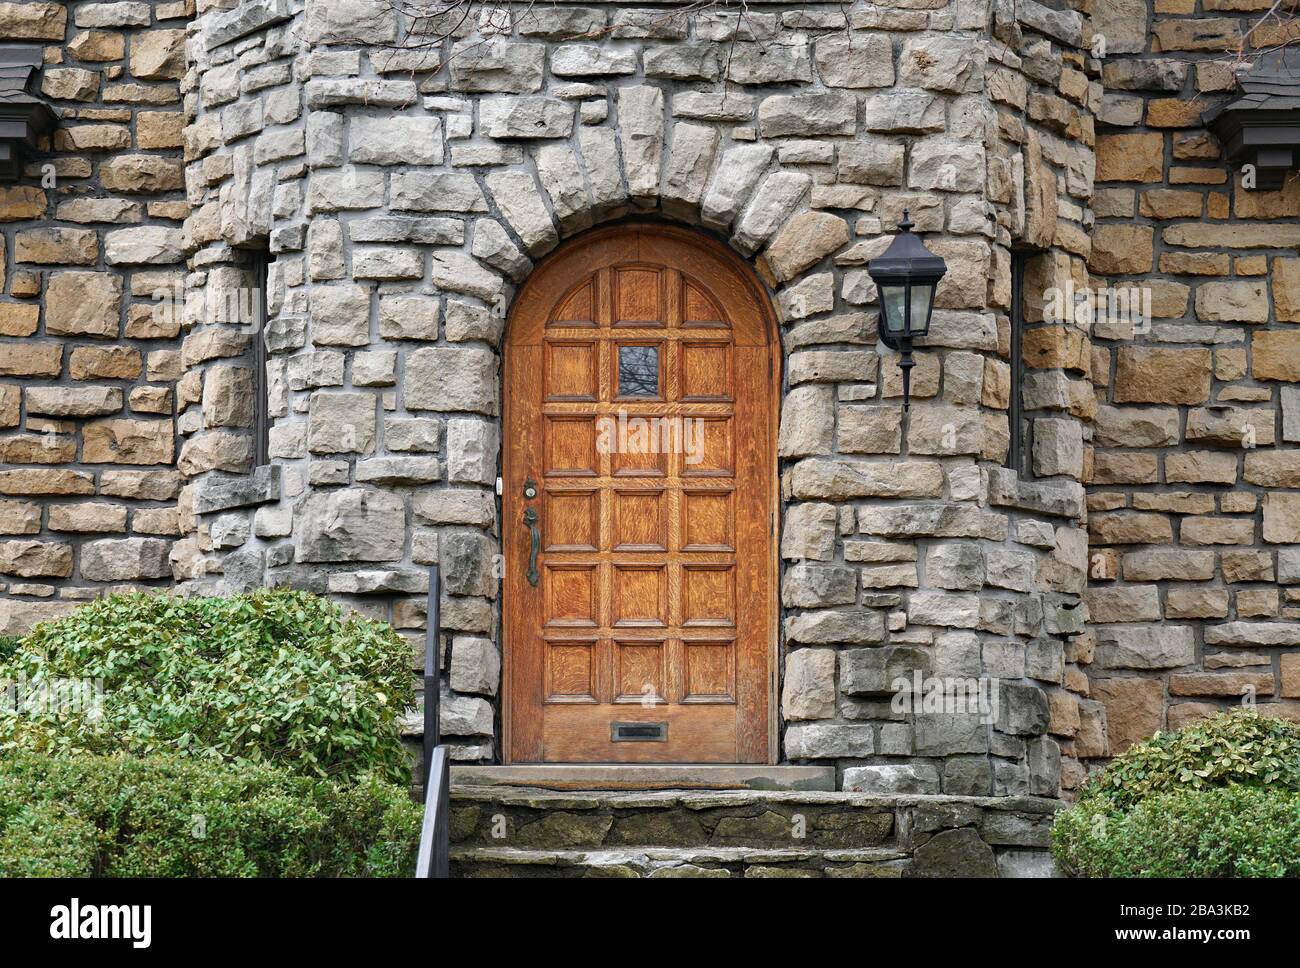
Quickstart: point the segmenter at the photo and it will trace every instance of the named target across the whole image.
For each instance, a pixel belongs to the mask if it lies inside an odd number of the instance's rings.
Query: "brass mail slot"
[[[667,742],[668,722],[649,723],[645,722],[611,722],[611,742]]]

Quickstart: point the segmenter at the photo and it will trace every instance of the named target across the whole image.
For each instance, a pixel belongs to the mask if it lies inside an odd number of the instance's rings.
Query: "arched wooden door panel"
[[[541,264],[520,293],[508,324],[505,359],[504,612],[506,757],[509,762],[769,762],[775,749],[772,715],[776,608],[775,439],[779,377],[773,322],[764,296],[746,266],[722,247],[683,229],[640,225],[598,230],[566,245]]]

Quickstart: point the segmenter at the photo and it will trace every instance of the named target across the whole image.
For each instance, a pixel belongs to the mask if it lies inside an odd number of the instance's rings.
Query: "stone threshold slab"
[[[764,765],[722,765],[564,764],[524,764],[503,766],[452,766],[451,771],[452,786],[508,786],[571,791],[650,790],[835,791],[835,767]]]

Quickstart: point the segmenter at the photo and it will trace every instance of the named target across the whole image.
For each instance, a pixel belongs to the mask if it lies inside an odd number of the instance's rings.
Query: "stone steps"
[[[621,877],[628,878],[697,877],[901,877],[907,854],[890,850],[814,850],[743,848],[627,848],[584,851],[478,847],[453,848],[450,861],[453,877]]]
[[[1055,802],[1038,798],[986,798],[910,795],[889,796],[828,791],[699,790],[579,791],[453,784],[451,822],[452,876],[559,877],[793,876],[874,877],[957,875],[978,876],[1024,876],[1051,873],[1046,850]]]

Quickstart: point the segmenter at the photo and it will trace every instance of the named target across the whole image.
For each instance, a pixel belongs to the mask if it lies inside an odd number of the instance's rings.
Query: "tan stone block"
[[[1204,130],[1190,132],[1179,132],[1173,135],[1173,158],[1180,160],[1194,160],[1211,161],[1218,160],[1222,154],[1218,141]]]
[[[51,531],[61,532],[102,533],[122,532],[126,531],[127,511],[125,506],[99,502],[91,502],[78,504],[50,505],[48,513],[48,526]]]
[[[1192,253],[1166,252],[1161,255],[1159,262],[1160,271],[1171,274],[1196,275],[1227,275],[1230,271],[1231,264],[1229,256],[1216,253],[1202,252]]]
[[[1105,706],[1109,749],[1111,755],[1117,755],[1133,744],[1149,737],[1164,727],[1164,699],[1163,686],[1159,681],[1141,677],[1115,677],[1092,680],[1092,697]]]
[[[1263,501],[1263,538],[1265,542],[1287,544],[1300,543],[1300,493],[1291,493],[1274,492],[1265,495]]]
[[[1208,483],[1233,484],[1237,482],[1238,460],[1235,454],[1209,451],[1194,451],[1165,455],[1165,480],[1170,483]]]
[[[1185,437],[1188,442],[1209,442],[1223,446],[1245,448],[1256,446],[1272,446],[1275,438],[1275,418],[1272,410],[1263,408],[1251,409],[1227,408],[1197,408],[1188,412]]]
[[[1214,496],[1210,494],[1193,493],[1188,491],[1174,492],[1147,492],[1140,491],[1132,493],[1133,507],[1138,510],[1146,510],[1184,514],[1204,514],[1213,513],[1215,506]]]
[[[125,334],[128,339],[168,339],[176,337],[180,330],[180,314],[169,311],[162,303],[142,304],[129,304]]]
[[[1268,322],[1269,304],[1266,288],[1263,282],[1226,281],[1202,283],[1197,289],[1195,300],[1197,318],[1208,321],[1234,321],[1258,323]]]
[[[913,399],[925,399],[938,396],[941,370],[941,362],[938,354],[922,352],[914,357],[915,366],[912,371],[910,392]],[[883,398],[900,398],[902,394],[902,372],[897,363],[898,357],[893,354],[880,358],[880,378]]]
[[[191,476],[210,470],[221,470],[233,473],[247,472],[252,463],[251,438],[245,434],[236,434],[220,431],[195,434],[183,444],[177,465],[183,474]]]
[[[31,304],[5,302],[0,304],[0,336],[24,337],[34,334],[38,328],[40,315],[40,306]]]
[[[1032,368],[1051,369],[1072,369],[1087,375],[1090,371],[1091,362],[1090,343],[1085,335],[1074,327],[1060,326],[1043,326],[1025,331],[1022,342],[1022,353],[1025,365]]]
[[[133,348],[120,346],[104,347],[78,346],[73,349],[69,361],[69,370],[73,379],[80,380],[103,379],[119,379],[134,380],[140,376],[142,365],[140,352]]]
[[[1101,182],[1119,181],[1158,182],[1163,178],[1164,135],[1158,133],[1103,135],[1097,138],[1097,158],[1096,181]]]
[[[1132,453],[1120,451],[1095,451],[1093,469],[1090,484],[1112,484],[1155,483],[1158,477],[1157,455],[1149,453]]]
[[[1201,216],[1204,203],[1202,194],[1198,192],[1163,189],[1154,189],[1141,193],[1140,211],[1142,215],[1157,219],[1194,218]]]
[[[34,40],[63,41],[67,22],[67,9],[63,4],[43,2],[33,2],[0,3],[0,36],[7,40]]]
[[[1227,219],[1229,215],[1229,198],[1227,194],[1222,192],[1211,192],[1207,194],[1206,209],[1207,216],[1212,219]]]
[[[1186,545],[1248,545],[1254,543],[1255,533],[1253,520],[1216,517],[1187,517],[1180,524],[1180,541]]]
[[[1195,100],[1178,98],[1164,98],[1150,100],[1147,105],[1147,126],[1154,128],[1194,128],[1200,126],[1203,107]]]
[[[105,470],[101,473],[100,493],[106,496],[111,496],[156,501],[165,501],[175,499],[180,490],[180,476],[176,471],[166,470],[143,471],[139,470]]]
[[[172,393],[169,388],[157,386],[141,386],[133,389],[130,394],[129,401],[130,408],[135,412],[158,414],[170,414],[172,409]]]
[[[1153,235],[1155,231],[1149,226],[1127,224],[1107,223],[1097,226],[1093,231],[1093,245],[1088,265],[1091,270],[1104,275],[1135,274],[1150,272],[1154,264]]]
[[[180,533],[177,508],[143,508],[135,511],[131,519],[131,529],[134,533],[156,535],[174,536]]]
[[[183,166],[179,161],[155,155],[121,155],[105,161],[100,165],[100,176],[105,190],[117,192],[150,194],[184,188]]]
[[[1253,451],[1245,454],[1244,479],[1250,483],[1271,488],[1300,488],[1300,450],[1282,450],[1280,451]]]
[[[83,430],[82,460],[87,464],[114,463],[144,465],[171,463],[174,453],[174,428],[171,420],[139,420],[122,418],[97,421],[87,424]]]
[[[154,112],[142,111],[136,117],[136,136],[138,148],[147,149],[163,149],[184,147],[184,114],[180,112]]]
[[[1239,172],[1234,179],[1234,208],[1237,219],[1261,219],[1292,218],[1300,216],[1300,179],[1290,178],[1286,180],[1282,189],[1274,191],[1246,190],[1242,187],[1242,177]]]
[[[1201,673],[1184,673],[1171,675],[1169,679],[1169,690],[1171,695],[1184,696],[1203,696],[1238,697],[1249,694],[1272,695],[1274,690],[1274,679],[1272,673],[1239,671],[1235,672]]]
[[[31,540],[0,541],[0,573],[24,578],[43,577],[71,577],[73,564],[72,549],[68,544]]]
[[[1300,322],[1300,259],[1275,257],[1272,261],[1272,287],[1275,315],[1278,320],[1284,322]]]
[[[100,77],[99,72],[78,68],[51,68],[46,69],[41,79],[41,93],[50,99],[63,100],[89,101],[94,100],[98,92]]]
[[[1236,595],[1236,612],[1238,619],[1277,617],[1279,610],[1279,597],[1277,589],[1252,589],[1239,591]]]
[[[137,78],[151,80],[178,79],[183,75],[185,67],[184,56],[185,31],[153,28],[139,33],[133,38],[130,63],[131,74]]]
[[[16,233],[14,241],[14,262],[47,265],[63,264],[76,265],[89,265],[95,263],[99,252],[98,235],[94,230],[61,228],[24,230]]]
[[[1172,542],[1173,537],[1170,519],[1161,514],[1132,512],[1118,512],[1090,516],[1088,524],[1089,532],[1095,544],[1162,544]]]
[[[1191,291],[1189,286],[1166,280],[1151,280],[1148,285],[1152,295],[1151,315],[1156,318],[1180,318],[1186,315]]]
[[[47,204],[47,198],[45,192],[35,186],[0,186],[0,222],[36,219],[44,217]]]
[[[1235,50],[1241,42],[1241,31],[1237,20],[1229,18],[1208,18],[1203,16],[1195,19],[1179,20],[1160,20],[1152,27],[1152,52],[1185,51],[1214,51],[1221,52]]]
[[[253,391],[250,371],[247,367],[219,364],[210,368],[205,375],[202,401],[205,427],[250,427],[253,420]]]
[[[1268,224],[1243,222],[1228,224],[1213,224],[1189,222],[1167,227],[1162,230],[1162,238],[1167,244],[1191,248],[1294,248],[1300,245],[1300,226],[1287,223]]]
[[[1226,172],[1218,168],[1177,166],[1169,168],[1167,176],[1170,185],[1181,184],[1216,185],[1226,184],[1228,176]]]
[[[1231,381],[1239,379],[1245,376],[1247,371],[1247,356],[1245,348],[1235,347],[1216,347],[1214,351],[1215,368],[1214,372],[1215,378],[1224,381]]]
[[[1280,670],[1281,674],[1280,695],[1285,698],[1300,698],[1300,653],[1288,653],[1280,657]]]
[[[1209,400],[1211,385],[1211,351],[1207,349],[1165,349],[1131,346],[1118,349],[1113,399],[1118,402],[1198,404]]]
[[[21,388],[17,385],[11,384],[0,384],[0,428],[9,428],[18,426],[20,419],[20,409],[22,394]]]
[[[16,470],[0,471],[0,494],[25,495],[89,494],[94,493],[94,479],[90,473],[63,470],[45,469],[20,469]]]
[[[1300,330],[1270,330],[1254,333],[1252,337],[1252,371],[1256,380],[1278,380],[1290,382],[1300,382]]]
[[[0,341],[0,376],[57,376],[62,369],[62,346],[56,343]]]
[[[7,500],[0,500],[0,534],[37,534],[41,529],[41,506],[30,502]]]
[[[1189,619],[1226,618],[1229,613],[1229,596],[1227,590],[1202,588],[1186,589],[1171,589],[1166,594],[1165,619]]]
[[[124,55],[125,42],[122,34],[108,31],[89,30],[78,32],[67,45],[67,50],[72,56],[81,61],[102,63],[121,59]]]
[[[123,289],[121,277],[115,273],[80,271],[53,272],[49,280],[46,297],[46,332],[51,335],[81,335],[115,337],[119,334],[121,302]]]
[[[30,433],[0,438],[0,464],[52,464],[69,463],[75,460],[76,454],[75,440],[55,434],[40,434]]]

